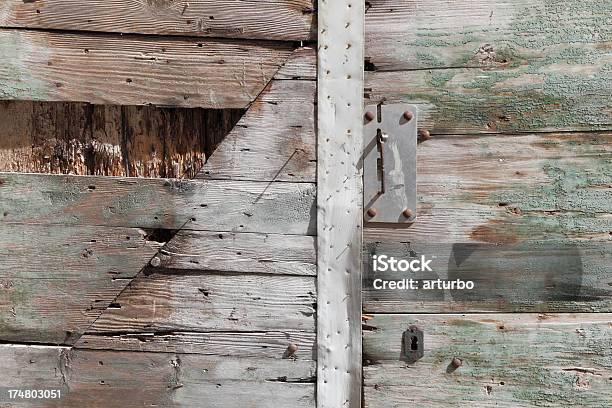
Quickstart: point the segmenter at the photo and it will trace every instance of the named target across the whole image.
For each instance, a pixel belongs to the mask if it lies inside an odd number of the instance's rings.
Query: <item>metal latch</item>
[[[424,356],[424,346],[423,342],[424,338],[423,332],[416,326],[412,325],[407,330],[403,332],[402,338],[401,359],[402,360],[408,363],[413,363],[415,362]]]
[[[365,220],[369,222],[390,223],[410,223],[416,221],[416,158],[417,136],[417,108],[413,105],[403,104],[367,105],[364,116],[364,158],[363,163]]]

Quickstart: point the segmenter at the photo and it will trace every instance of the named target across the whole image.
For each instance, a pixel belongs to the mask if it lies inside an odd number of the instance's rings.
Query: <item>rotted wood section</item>
[[[280,70],[277,78],[264,90],[195,180],[190,180],[0,173],[0,254],[9,261],[0,264],[0,341],[16,343],[0,347],[4,359],[21,374],[1,382],[23,387],[33,382],[66,388],[66,398],[56,406],[81,406],[104,401],[106,406],[141,406],[146,403],[167,406],[199,406],[204,400],[208,406],[315,407],[316,231],[314,161],[314,110],[313,51],[300,49]],[[228,158],[240,154],[241,171],[229,158],[225,170],[214,157],[218,153]],[[256,123],[260,120],[293,132],[286,135]],[[252,151],[241,150],[251,142]],[[259,166],[264,171],[250,172]]]
[[[431,407],[467,404],[478,407],[569,406],[606,407],[610,400],[610,330],[612,306],[612,244],[610,240],[612,205],[612,113],[609,106],[610,84],[610,3],[568,1],[435,1],[414,3],[391,0],[371,0],[366,8],[366,101],[411,102],[419,107],[420,142],[418,146],[417,222],[403,229],[367,225],[364,232],[364,359],[364,401],[368,408],[392,407],[416,404]],[[393,280],[405,278],[474,280],[475,290],[373,290],[374,277]],[[433,273],[372,273],[370,256],[385,254],[405,259],[431,257]],[[413,363],[402,357],[402,333],[413,325],[423,332],[424,356]],[[456,370],[451,363],[455,356],[464,363]]]
[[[0,101],[0,120],[4,124],[0,129],[0,171],[13,172],[112,176],[179,178],[193,178],[199,171],[216,146],[230,131],[241,117],[243,110],[235,109],[172,108],[164,107],[142,106],[93,105],[86,103],[66,102]]]

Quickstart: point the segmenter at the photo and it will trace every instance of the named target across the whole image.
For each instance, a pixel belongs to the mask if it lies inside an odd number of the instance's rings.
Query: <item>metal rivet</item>
[[[153,257],[150,262],[151,266],[155,267],[159,267],[161,265],[161,261],[159,257],[155,256],[157,257]]]
[[[364,116],[367,121],[369,122],[375,119],[375,114],[373,112],[369,111],[367,111]]]
[[[422,140],[428,140],[432,137],[431,136],[429,131],[424,129],[420,129],[418,133],[419,139]]]
[[[405,111],[403,114],[404,119],[408,121],[410,121],[412,120],[414,115],[413,114],[411,111]]]
[[[414,214],[414,213],[411,209],[407,208],[402,212],[402,215],[407,218],[412,218]]]
[[[460,367],[462,364],[462,360],[456,357],[455,356],[452,360],[451,364],[455,369]]]
[[[372,218],[376,216],[378,212],[377,212],[376,208],[372,208],[374,207],[367,209],[367,215]]]
[[[291,343],[287,348],[283,356],[285,358],[289,358],[293,356],[297,351],[298,350],[298,346],[295,344]]]

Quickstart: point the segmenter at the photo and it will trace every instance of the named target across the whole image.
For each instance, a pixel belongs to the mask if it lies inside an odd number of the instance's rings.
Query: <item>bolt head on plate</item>
[[[366,212],[368,216],[372,218],[376,216],[378,212],[377,212],[376,208],[372,208],[374,207],[370,208]]]
[[[403,216],[407,218],[412,218],[414,214],[414,212],[410,209],[406,208],[402,213]]]
[[[367,111],[364,116],[366,120],[367,121],[369,122],[375,119],[375,114],[372,112],[371,111]]]
[[[406,111],[403,113],[403,117],[406,121],[410,121],[412,120],[414,116],[412,112],[410,111]]]

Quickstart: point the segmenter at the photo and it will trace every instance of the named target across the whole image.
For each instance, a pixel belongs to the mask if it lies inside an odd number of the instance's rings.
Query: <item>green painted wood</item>
[[[270,39],[291,41],[308,40],[314,38],[316,10],[312,0],[270,0],[258,1],[255,8],[252,4],[234,0],[215,1],[211,0],[192,0],[188,2],[178,2],[163,0],[95,0],[84,3],[73,0],[56,0],[34,1],[6,0],[0,9],[0,27],[40,28],[62,30],[76,30],[167,35]]]
[[[464,133],[588,130],[608,130],[612,128],[612,112],[609,105],[609,96],[612,92],[612,79],[610,46],[612,39],[611,21],[612,7],[609,2],[548,0],[528,1],[466,1],[448,2],[441,0],[422,2],[390,0],[373,0],[367,14],[367,35],[366,56],[371,71],[366,78],[366,94],[372,103],[382,100],[415,103],[421,110],[420,125],[435,133],[449,134]]]
[[[58,347],[25,346],[17,345],[0,345],[0,355],[4,368],[0,374],[0,380],[4,386],[13,388],[60,389],[64,398],[60,400],[44,400],[44,407],[124,407],[133,408],[147,406],[202,406],[215,408],[255,406],[263,408],[287,407],[310,408],[315,407],[313,378],[316,370],[313,360],[262,358],[242,358],[160,353],[76,350]],[[18,406],[31,407],[41,407],[41,400],[20,401]]]
[[[123,178],[110,178],[90,176],[70,176],[0,173],[0,222],[39,224],[126,226],[128,227],[201,230],[276,233],[304,235],[315,235],[314,214],[315,186],[310,183],[276,183],[221,180],[205,181]]]
[[[376,315],[367,322],[369,329],[364,332],[364,400],[366,408],[381,408],[420,405],[434,408],[463,405],[478,407],[574,407],[607,408],[612,397],[612,362],[609,357],[612,346],[612,315],[608,314],[485,314],[481,315]],[[424,357],[411,364],[400,360],[402,333],[411,325],[416,325],[424,334]],[[457,369],[450,364],[455,357],[463,362]]]
[[[474,277],[482,280],[486,288],[498,287],[475,298],[459,294],[422,293],[366,290],[364,294],[365,311],[371,312],[518,311],[610,311],[612,306],[610,295],[612,247],[610,240],[612,204],[612,135],[608,133],[564,133],[552,134],[457,136],[436,137],[419,145],[417,191],[418,197],[417,222],[404,229],[367,226],[364,236],[365,243],[381,241],[383,246],[378,252],[408,256],[421,254],[434,257],[434,278]],[[549,255],[556,252],[570,265],[555,274]],[[499,292],[504,288],[514,288],[514,293]],[[547,281],[562,284],[551,288]],[[399,273],[394,278],[413,277]]]
[[[594,0],[457,0],[450,2],[443,0],[369,0],[366,16],[366,60],[371,64],[369,69],[386,70],[395,70],[461,67],[504,68],[531,63],[538,60],[557,59],[559,63],[584,65],[583,69],[588,69],[588,64],[599,58],[607,58],[612,34],[610,19],[612,8],[611,3]]]

